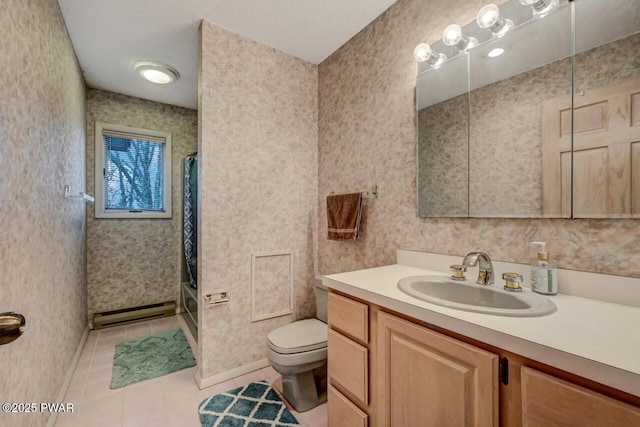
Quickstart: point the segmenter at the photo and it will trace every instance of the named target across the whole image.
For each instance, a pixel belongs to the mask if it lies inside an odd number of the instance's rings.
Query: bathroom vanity
[[[325,276],[323,283],[329,287],[328,388],[329,426],[427,426],[431,425],[526,426],[564,425],[575,426],[640,426],[640,336],[630,325],[640,324],[640,308],[563,294],[553,297],[558,311],[542,317],[517,318],[462,311],[427,303],[400,292],[396,285],[401,278],[446,272],[446,267],[429,270],[416,261],[376,268]],[[414,257],[409,251],[399,251],[398,262]]]

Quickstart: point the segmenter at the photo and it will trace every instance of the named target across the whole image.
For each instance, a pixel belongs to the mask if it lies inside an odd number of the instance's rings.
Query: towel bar
[[[377,198],[379,193],[378,192],[378,187],[379,186],[375,185],[368,191],[362,191],[363,196],[372,196],[373,198]],[[337,194],[333,191],[329,194],[333,195]],[[348,193],[350,192],[346,192],[344,193]]]

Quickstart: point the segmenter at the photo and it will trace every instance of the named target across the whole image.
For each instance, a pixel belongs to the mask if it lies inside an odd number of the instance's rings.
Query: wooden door
[[[543,105],[543,216],[548,217],[558,216],[567,217],[571,216],[571,201],[573,201],[572,216],[576,218],[640,218],[640,76],[575,94],[572,116],[571,96],[548,100]],[[573,134],[573,157],[570,152]]]
[[[640,408],[626,404],[571,383],[523,366],[521,374],[523,427],[597,427],[606,426],[625,427],[640,426]]]
[[[385,395],[378,401],[385,401],[378,409],[380,425],[398,427],[415,427],[498,426],[498,356],[389,314],[380,312],[378,318],[377,366],[378,370],[378,392]]]

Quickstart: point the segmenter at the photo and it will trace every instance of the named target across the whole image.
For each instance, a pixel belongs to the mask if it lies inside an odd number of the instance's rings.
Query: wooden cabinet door
[[[498,356],[389,314],[380,312],[378,316],[377,369],[379,415],[380,425],[396,427],[415,427],[498,426]]]
[[[568,217],[571,211],[574,218],[640,218],[640,78],[636,77],[575,94],[572,114],[570,95],[546,101],[543,105],[543,216],[552,217],[561,212],[563,217]]]
[[[600,427],[604,426],[627,427],[640,426],[640,408],[626,404],[584,388],[524,366],[521,371],[523,427]]]

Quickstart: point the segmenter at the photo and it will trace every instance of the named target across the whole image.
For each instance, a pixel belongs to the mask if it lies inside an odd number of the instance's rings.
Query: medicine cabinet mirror
[[[499,38],[472,22],[462,28],[463,34],[477,39],[477,45],[464,54],[440,41],[431,44],[432,51],[446,54],[448,59],[436,69],[420,63],[416,89],[418,128],[418,215],[422,217],[586,218],[640,218],[640,32],[640,3],[636,0],[580,0],[560,2],[559,7],[544,17],[532,18],[532,10],[517,0],[510,0],[500,5],[500,14],[513,22],[513,29]],[[500,56],[490,57],[497,49],[504,50]]]

